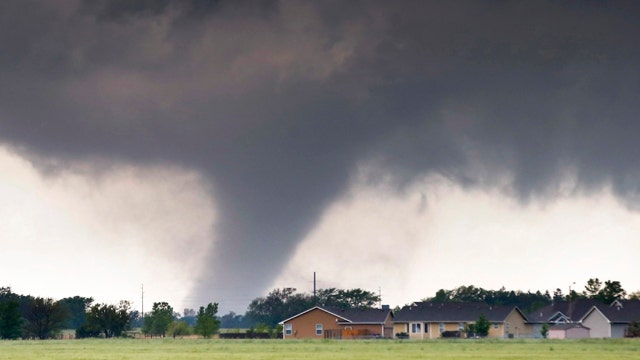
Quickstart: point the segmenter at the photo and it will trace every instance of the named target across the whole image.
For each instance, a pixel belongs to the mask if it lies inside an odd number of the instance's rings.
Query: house
[[[546,324],[552,327],[559,324],[578,323],[594,306],[599,308],[608,306],[606,304],[594,299],[576,299],[572,301],[560,301],[550,305],[541,308],[526,315],[528,322],[532,327],[533,337],[541,338],[542,325]]]
[[[303,339],[314,338],[321,339],[325,338],[338,339],[369,338],[391,338],[393,334],[393,313],[387,305],[380,309],[338,309],[316,306],[280,322],[283,327],[283,339]]]
[[[640,321],[640,300],[616,300],[610,305],[606,306],[593,306],[580,320],[583,325],[591,328],[590,335],[593,338],[621,338],[626,335],[626,331],[630,323],[634,321]]]
[[[482,313],[491,324],[488,337],[499,338],[522,337],[532,337],[532,327],[528,325],[526,316],[515,306],[491,306],[485,303],[473,302],[457,302],[447,303],[425,302],[418,302],[404,307],[396,313],[393,321],[395,334],[406,333],[410,339],[432,339],[444,336],[465,336],[465,330],[469,324],[474,324],[479,318]]]
[[[550,327],[548,330],[548,339],[567,339],[590,338],[590,329],[586,327],[579,323],[560,323]]]

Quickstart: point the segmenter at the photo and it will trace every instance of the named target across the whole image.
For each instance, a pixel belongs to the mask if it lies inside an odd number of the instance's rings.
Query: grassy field
[[[12,341],[0,341],[0,359],[267,359],[302,359],[306,360],[325,359],[505,359],[640,359],[640,339],[576,340],[461,340],[404,341],[384,340],[358,341],[329,341],[233,340],[175,339],[89,339],[84,340]]]

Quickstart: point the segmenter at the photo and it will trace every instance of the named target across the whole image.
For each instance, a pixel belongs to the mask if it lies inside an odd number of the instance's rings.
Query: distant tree
[[[236,328],[236,329],[249,327],[252,325],[246,317],[242,315],[237,314],[232,311],[220,317],[221,324],[221,328],[225,328],[230,329]]]
[[[548,324],[544,323],[541,328],[540,333],[543,338],[546,339],[548,336],[549,329]]]
[[[624,298],[626,296],[626,292],[622,287],[620,281],[605,281],[604,286],[598,293],[597,298],[606,304],[609,304],[616,300]]]
[[[360,289],[361,288],[349,289],[345,290],[333,288],[321,289],[317,291],[316,303],[321,306],[338,308],[342,309],[359,308],[370,308],[375,307],[380,300],[380,296],[372,292]]]
[[[439,289],[436,293],[435,297],[431,298],[423,299],[426,301],[431,301],[441,303],[447,302],[451,301],[451,292],[444,289]]]
[[[86,313],[91,306],[93,302],[93,298],[77,296],[72,297],[64,298],[58,301],[61,305],[65,307],[69,315],[68,319],[63,325],[64,328],[69,329],[76,329],[80,327],[85,321],[86,317]]]
[[[203,337],[208,338],[212,335],[218,332],[220,326],[220,322],[216,316],[218,309],[218,303],[209,303],[206,308],[201,306],[197,314],[197,320],[195,328],[195,332]]]
[[[19,307],[19,303],[16,301],[4,301],[0,303],[0,339],[17,339],[21,336],[23,319],[20,314]]]
[[[25,316],[26,322],[26,333],[28,337],[32,337],[40,339],[45,339],[53,337],[62,327],[63,323],[67,320],[68,314],[66,308],[61,304],[50,298],[46,298],[36,297],[28,306]]]
[[[188,308],[184,308],[183,313],[183,317],[195,317],[196,315],[196,311],[194,309]]]
[[[94,304],[89,310],[86,316],[86,320],[81,328],[80,332],[76,332],[77,337],[83,337],[96,336],[102,334],[105,338],[120,337],[125,330],[129,329],[131,319],[130,314],[130,302],[122,300],[118,306],[107,304]]]
[[[560,302],[564,300],[564,296],[561,289],[559,288],[557,288],[554,292],[553,297],[553,301],[556,302]]]
[[[628,337],[640,337],[640,324],[639,322],[634,320],[627,327],[625,336]]]
[[[273,327],[279,322],[310,308],[314,304],[313,297],[308,295],[297,293],[295,288],[273,289],[266,297],[260,297],[253,300],[250,304],[245,315],[255,324],[263,323]]]
[[[489,336],[488,335],[490,327],[490,323],[484,314],[480,314],[479,318],[478,319],[475,324],[475,330],[478,336],[483,337]]]
[[[181,319],[182,320],[176,320],[171,323],[168,328],[167,332],[174,338],[178,336],[182,337],[183,336],[191,335],[192,331],[191,327],[188,323]]]
[[[144,319],[143,332],[147,334],[156,335],[164,337],[169,326],[174,321],[173,308],[166,302],[157,302],[153,304],[152,311]]]
[[[640,300],[640,291],[636,291],[634,292],[633,292],[628,295],[628,299],[633,300]]]
[[[586,297],[591,298],[597,298],[598,293],[601,291],[602,285],[601,281],[597,278],[590,278],[585,286],[585,291],[583,292]]]

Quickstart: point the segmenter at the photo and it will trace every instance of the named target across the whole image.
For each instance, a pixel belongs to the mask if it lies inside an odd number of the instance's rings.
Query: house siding
[[[584,326],[590,328],[590,338],[606,338],[611,337],[611,327],[608,320],[605,318],[601,312],[597,310],[593,310],[583,319],[582,324]]]
[[[284,339],[294,339],[315,338],[320,339],[324,338],[324,331],[331,330],[335,330],[343,328],[337,325],[337,321],[343,320],[333,315],[319,309],[315,309],[303,315],[290,320],[284,323],[284,325],[288,324],[292,325],[292,335],[283,334]],[[323,335],[316,335],[316,324],[323,324]]]
[[[628,324],[612,324],[611,327],[611,337],[614,338],[623,338],[625,333],[625,331],[628,327]]]
[[[510,313],[505,320],[505,324],[509,324],[509,329],[505,329],[506,334],[507,338],[509,334],[513,334],[513,336],[517,338],[528,337],[532,337],[535,335],[533,333],[534,329],[533,325],[527,324],[525,319],[520,312],[515,309],[510,312]]]

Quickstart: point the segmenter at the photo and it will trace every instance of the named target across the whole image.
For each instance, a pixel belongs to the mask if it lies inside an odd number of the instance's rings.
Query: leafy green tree
[[[218,332],[220,326],[220,322],[216,316],[218,309],[218,303],[209,303],[206,308],[201,306],[197,314],[197,320],[195,328],[195,332],[203,337],[208,338],[212,335]]]
[[[585,291],[582,293],[589,298],[597,298],[598,293],[601,291],[602,285],[601,281],[597,278],[592,278],[587,281],[587,283],[585,286]]]
[[[86,318],[86,314],[90,307],[93,302],[93,298],[89,297],[74,296],[73,297],[64,298],[58,301],[66,310],[69,315],[67,320],[63,325],[64,328],[69,329],[76,329],[80,327],[84,323]]]
[[[317,291],[316,303],[321,306],[338,308],[342,309],[357,308],[371,308],[375,306],[379,303],[380,299],[379,295],[369,291],[363,290],[359,288],[346,290],[333,288],[321,289]]]
[[[240,315],[232,311],[220,317],[221,323],[221,328],[247,328],[252,325],[249,321],[246,316]]]
[[[0,339],[16,339],[20,337],[22,332],[22,325],[23,321],[19,309],[19,303],[16,301],[5,301],[0,303]]]
[[[541,328],[540,333],[541,335],[545,340],[548,336],[549,330],[548,324],[544,323]]]
[[[89,310],[86,316],[86,321],[83,325],[83,334],[90,336],[96,332],[96,330],[106,338],[117,337],[121,336],[123,332],[129,328],[131,318],[130,313],[131,304],[127,301],[121,301],[119,305],[117,306],[109,304],[94,304]]]
[[[297,314],[313,306],[314,302],[312,296],[296,293],[296,288],[284,288],[282,289],[274,289],[265,297],[261,297],[254,299],[250,304],[246,316],[249,317],[254,324],[264,323],[273,328],[278,322]]]
[[[143,333],[165,337],[167,329],[174,319],[173,313],[173,308],[166,302],[157,302],[153,304],[151,313],[144,317]]]
[[[605,281],[604,286],[598,293],[597,298],[606,304],[609,304],[616,300],[621,299],[626,295],[626,291],[622,287],[620,281]]]
[[[171,323],[168,328],[167,332],[174,338],[178,336],[182,337],[183,336],[191,335],[192,331],[192,329],[190,325],[186,322],[182,320],[176,320]]]
[[[490,327],[490,323],[484,314],[480,314],[478,319],[475,324],[475,330],[478,336],[483,337],[489,336],[488,335]]]
[[[67,320],[68,314],[66,308],[61,304],[50,298],[35,297],[28,306],[25,316],[27,322],[25,327],[27,336],[42,339],[52,338],[62,327],[63,323]]]

